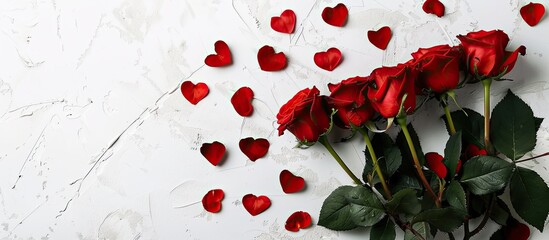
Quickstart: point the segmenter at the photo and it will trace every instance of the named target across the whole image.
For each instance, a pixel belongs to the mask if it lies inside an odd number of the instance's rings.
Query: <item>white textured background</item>
[[[522,44],[527,47],[527,56],[521,58],[510,77],[516,81],[495,83],[494,102],[499,101],[504,90],[511,88],[529,103],[538,117],[549,118],[547,80],[549,76],[549,22],[546,18],[535,28],[527,26],[519,15],[519,8],[530,1],[516,0],[443,0],[447,14],[441,19],[421,11],[422,0],[404,1],[360,0],[344,1],[350,11],[347,25],[343,28],[328,26],[320,17],[323,7],[337,5],[336,1],[244,0],[1,0],[0,5],[0,239],[351,239],[366,239],[364,230],[337,233],[317,226],[295,233],[284,230],[285,219],[296,210],[310,211],[315,224],[323,200],[335,187],[352,182],[320,145],[307,150],[294,149],[295,139],[288,133],[278,138],[273,122],[280,106],[300,89],[314,85],[327,94],[326,84],[357,75],[367,75],[376,67],[406,61],[417,48],[441,44],[457,44],[455,36],[475,30],[502,29],[511,36],[510,50]],[[447,137],[438,118],[442,113],[434,102],[422,111],[421,119],[415,119],[425,152],[442,150]],[[272,73],[260,71],[256,59],[257,50],[266,43],[287,54],[289,65],[284,71]],[[252,163],[238,150],[238,140],[248,136],[268,138],[271,144],[269,155]],[[245,120],[235,112],[228,100],[240,86],[249,86],[255,91],[254,114]],[[213,52],[213,42],[223,40],[230,45],[235,63],[228,68],[211,68],[203,65],[204,57]],[[283,168],[305,177],[308,187],[304,192],[286,196],[280,189],[277,176]],[[331,73],[315,67],[312,58],[315,52],[324,51],[330,47],[338,47],[344,55],[343,63]],[[202,143],[218,140],[227,146],[229,156],[222,166],[214,167],[203,158],[198,150]],[[356,174],[360,175],[363,167],[363,143],[358,139],[350,143],[335,146]],[[195,107],[181,96],[179,86],[183,80],[208,83],[211,93]],[[251,218],[239,201],[247,193],[270,196],[273,204],[266,212]],[[269,25],[271,18],[286,9],[293,9],[297,16],[296,32],[290,35],[274,32]],[[199,202],[207,190],[220,187],[227,193],[220,214],[206,213]],[[368,42],[366,32],[386,25],[393,29],[393,37],[386,52],[379,50]],[[457,92],[462,105],[480,110],[480,84]],[[549,121],[544,121],[534,154],[549,151]],[[539,171],[547,182],[548,178],[548,158],[522,164]],[[549,235],[533,231],[533,239],[547,239]]]

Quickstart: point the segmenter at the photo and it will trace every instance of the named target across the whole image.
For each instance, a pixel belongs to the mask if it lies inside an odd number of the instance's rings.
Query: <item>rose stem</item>
[[[492,80],[493,79],[489,78],[481,81],[483,85],[484,89],[484,142],[486,151],[491,155],[490,130],[490,89],[492,81]]]
[[[446,102],[441,101],[447,121],[450,134],[450,135],[454,135],[456,132],[455,126],[449,109],[448,104],[444,103]]]
[[[371,158],[373,163],[374,168],[380,180],[385,193],[387,199],[390,200],[392,199],[392,195],[389,189],[379,166],[377,157],[374,150],[372,143],[370,139],[367,131],[362,128],[358,128],[358,131],[362,134]]]
[[[343,161],[341,158],[335,151],[329,142],[326,136],[323,136],[319,138],[319,142],[326,148],[341,167],[357,185],[361,185],[363,184],[352,172]]]
[[[431,195],[434,200],[437,207],[441,207],[440,201],[437,196],[433,191],[426,178],[423,172],[422,167],[419,162],[418,157],[416,151],[406,124],[406,118],[405,116],[403,117],[397,117],[397,120],[404,134],[408,144],[409,149],[412,155],[416,170],[422,182],[426,189]]]

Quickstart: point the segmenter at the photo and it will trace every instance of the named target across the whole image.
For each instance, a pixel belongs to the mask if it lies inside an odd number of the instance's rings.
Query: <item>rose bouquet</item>
[[[472,32],[457,37],[462,43],[458,46],[443,45],[420,49],[412,55],[412,59],[396,66],[376,68],[368,77],[353,77],[328,86],[330,95],[322,95],[316,87],[301,90],[282,107],[277,115],[279,136],[287,130],[295,135],[302,147],[310,146],[318,142],[324,146],[354,182],[355,186],[342,186],[333,191],[324,201],[317,224],[336,231],[350,230],[359,227],[371,227],[371,239],[395,239],[397,227],[403,231],[406,239],[431,239],[439,232],[443,232],[453,239],[455,230],[463,226],[463,238],[467,239],[479,233],[490,219],[502,227],[492,235],[492,239],[526,239],[529,235],[529,228],[514,217],[511,208],[527,223],[542,231],[549,211],[549,205],[544,202],[549,196],[549,189],[543,180],[535,171],[522,167],[522,163],[545,155],[524,159],[525,154],[533,150],[536,144],[536,133],[543,119],[535,117],[530,107],[511,91],[491,109],[490,88],[512,70],[519,55],[524,55],[526,49],[523,45],[512,51],[505,50],[510,39],[502,30]],[[438,101],[448,134],[440,137],[448,140],[443,153],[423,153],[415,130],[407,118],[429,100]],[[346,129],[363,137],[365,144],[365,165],[361,179],[355,176],[331,145],[328,135],[339,129]],[[475,84],[484,88],[484,114],[457,105],[455,90],[467,84]],[[401,128],[395,138],[384,132],[394,126]],[[470,219],[481,218],[479,225],[471,226]],[[456,104],[459,110],[450,112],[449,104]],[[511,202],[502,200],[507,193]]]

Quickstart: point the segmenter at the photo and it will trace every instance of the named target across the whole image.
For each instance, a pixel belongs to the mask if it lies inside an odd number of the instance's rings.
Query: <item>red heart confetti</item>
[[[290,216],[286,221],[286,222],[285,226],[286,230],[293,232],[298,232],[300,228],[301,229],[304,229],[310,226],[312,222],[310,214],[306,212],[301,211],[297,211],[290,215]]]
[[[342,3],[338,3],[335,7],[331,8],[332,7],[327,7],[323,10],[322,15],[322,19],[327,23],[333,26],[340,27],[344,26],[347,20],[348,14],[348,10],[346,6]]]
[[[215,141],[212,143],[203,143],[200,149],[201,154],[213,165],[216,167],[223,158],[226,150],[225,146],[222,143]]]
[[[214,45],[216,54],[208,55],[205,60],[205,64],[211,67],[220,67],[230,65],[232,62],[231,52],[227,44],[223,41],[219,40]]]
[[[259,49],[258,54],[257,56],[260,67],[263,71],[276,71],[284,69],[286,67],[287,61],[285,54],[283,52],[277,53],[275,53],[274,48],[270,46],[266,45]]]
[[[209,94],[209,90],[208,86],[204,83],[200,83],[194,84],[190,81],[184,81],[181,85],[181,91],[183,95],[191,104],[195,105]]]
[[[281,17],[276,17],[276,16],[271,18],[271,28],[276,31],[282,33],[286,33],[290,34],[294,32],[295,28],[296,17],[295,13],[291,10],[284,10],[280,16]]]
[[[545,13],[545,8],[543,4],[530,2],[530,3],[524,6],[520,9],[520,13],[525,22],[532,27],[538,24],[544,15]]]
[[[444,16],[445,10],[445,6],[438,0],[428,0],[423,4],[422,8],[424,12],[429,14],[433,14],[440,18],[440,17]]]
[[[220,211],[221,211],[222,206],[221,202],[224,198],[224,191],[220,189],[214,189],[209,191],[208,192],[204,197],[203,196],[202,202],[204,209],[209,212],[216,213]]]
[[[269,149],[270,145],[269,141],[265,139],[261,138],[255,139],[251,137],[246,138],[242,139],[239,142],[239,146],[241,150],[250,160],[255,162],[258,159],[266,155]]]
[[[432,170],[439,178],[443,179],[446,177],[447,173],[447,169],[445,165],[443,164],[443,160],[444,158],[439,154],[434,152],[430,152],[426,154],[425,153],[425,157],[427,162],[428,168]]]
[[[258,197],[252,194],[248,194],[243,197],[242,202],[243,205],[246,210],[253,216],[255,216],[263,212],[270,207],[271,203],[270,199],[267,197],[262,195]]]
[[[340,63],[342,59],[342,55],[340,50],[336,48],[331,48],[324,52],[319,52],[314,55],[314,61],[317,66],[325,70],[330,71],[334,70]]]
[[[304,179],[302,177],[296,176],[289,171],[287,170],[283,170],[280,174],[279,178],[283,191],[288,194],[297,192],[301,191],[304,187],[305,183]]]
[[[252,99],[253,99],[254,95],[253,91],[248,87],[242,87],[236,91],[231,98],[231,102],[234,108],[238,114],[244,117],[250,116],[253,112],[253,107],[251,103]]]
[[[391,29],[387,26],[385,26],[376,31],[368,31],[367,35],[369,40],[373,45],[382,50],[386,49],[388,44],[391,39],[392,35]]]

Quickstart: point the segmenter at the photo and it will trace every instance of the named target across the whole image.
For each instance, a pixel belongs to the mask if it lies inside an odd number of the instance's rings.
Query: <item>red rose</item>
[[[459,82],[461,52],[459,47],[451,47],[448,45],[440,45],[429,48],[421,48],[416,52],[412,54],[413,59],[410,63],[419,71],[417,80],[416,81],[416,85],[420,88],[426,88],[431,90],[436,93],[443,93],[456,88]]]
[[[325,96],[320,96],[319,91],[315,86],[311,89],[304,89],[300,91],[291,99],[281,107],[279,112],[277,115],[277,123],[281,125],[277,128],[281,136],[286,129],[295,135],[301,142],[316,142],[319,138],[319,136],[325,133],[329,129],[331,122],[330,115],[326,110],[326,105]]]
[[[416,96],[414,84],[416,74],[414,70],[405,65],[399,65],[395,67],[383,67],[375,69],[371,74],[369,78],[375,85],[368,88],[368,96],[374,109],[384,117],[387,118],[395,117],[399,112],[404,94],[408,94],[404,103],[404,110],[408,113],[415,111],[416,101]]]
[[[485,149],[481,149],[477,147],[477,146],[473,144],[469,144],[465,149],[462,155],[462,159],[463,159],[466,161],[476,156],[480,156],[483,155],[483,156],[487,155],[487,151]]]
[[[527,49],[523,46],[518,47],[514,52],[504,51],[509,41],[507,34],[500,30],[493,30],[491,31],[481,31],[468,33],[466,36],[460,35],[456,37],[461,41],[466,55],[466,60],[470,73],[477,75],[481,78],[486,78],[500,76],[510,72],[513,68],[518,57],[518,54],[524,55]]]
[[[430,152],[426,154],[425,153],[425,157],[428,168],[435,173],[438,177],[442,179],[446,178],[448,170],[445,164],[443,163],[444,157],[439,154],[435,152]],[[461,164],[461,160],[458,160],[458,162],[456,166],[456,170],[455,174],[457,174],[461,168],[462,162]]]
[[[331,93],[328,99],[329,105],[337,111],[336,115],[337,117],[335,122],[342,127],[349,128],[351,125],[356,126],[362,126],[373,116],[374,112],[373,108],[365,95],[368,88],[369,80],[365,77],[354,77],[342,81],[336,84],[328,84],[328,87]]]

